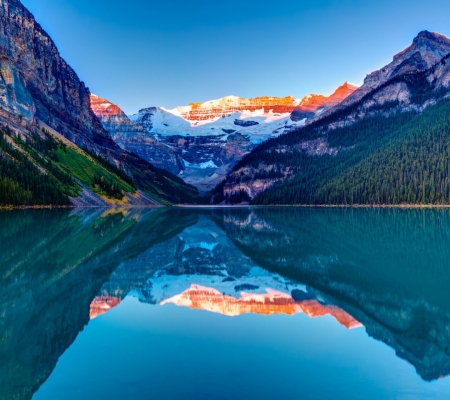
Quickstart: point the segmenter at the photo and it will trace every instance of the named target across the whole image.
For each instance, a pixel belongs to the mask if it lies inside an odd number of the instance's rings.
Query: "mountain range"
[[[450,53],[450,40],[439,34],[422,30],[407,48],[394,56],[391,63],[367,76],[361,87],[346,83],[329,96],[309,95],[302,99],[262,97],[253,99],[242,99],[231,96],[203,103],[195,103],[170,110],[160,107],[145,108],[128,119],[136,128],[131,132],[121,128],[119,123],[111,127],[94,107],[94,111],[122,147],[130,149],[149,161],[169,170],[204,192],[213,189],[210,203],[227,205],[238,204],[275,205],[289,204],[344,205],[447,204],[450,199],[450,188],[445,154],[449,150],[447,113],[450,108],[447,100],[450,87],[447,60]],[[161,144],[168,145],[160,152]]]
[[[240,159],[265,140],[281,135],[305,124],[305,122],[332,108],[356,90],[356,86],[346,83],[329,96],[309,95],[302,99],[297,99],[291,96],[283,98],[265,97],[246,99],[233,96],[229,96],[216,100],[182,106],[169,110],[162,107],[150,107],[140,110],[138,114],[127,117],[123,111],[116,105],[95,95],[91,95],[91,107],[104,126],[120,146],[138,155],[152,164],[176,174],[203,192],[210,190],[222,181]]]
[[[5,0],[0,5],[0,146],[0,206],[115,206],[187,204],[240,204],[273,205],[287,204],[348,205],[448,204],[450,200],[450,183],[446,155],[450,148],[448,129],[450,74],[448,64],[450,40],[440,34],[421,31],[409,47],[395,55],[391,63],[367,76],[361,88],[346,82],[329,96],[312,94],[302,98],[265,96],[247,99],[234,96],[174,108],[148,107],[129,117],[116,105],[90,92],[74,71],[60,55],[53,41],[19,0]]]

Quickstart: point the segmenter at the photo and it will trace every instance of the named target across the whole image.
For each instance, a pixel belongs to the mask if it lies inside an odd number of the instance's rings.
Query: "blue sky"
[[[419,31],[426,29],[450,36],[450,2],[446,0],[307,0],[229,0],[225,1],[211,0],[22,0],[55,41],[62,55],[76,71],[92,92],[113,101],[128,113],[133,113],[144,107],[155,106],[171,107],[218,98],[232,94],[243,97],[252,97],[265,95],[301,97],[310,93],[328,94],[345,81],[360,84],[368,73],[390,62],[394,54],[408,46]]]

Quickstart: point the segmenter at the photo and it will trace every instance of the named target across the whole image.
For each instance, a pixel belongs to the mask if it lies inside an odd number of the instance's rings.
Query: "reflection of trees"
[[[394,347],[398,355],[412,363],[424,379],[431,380],[450,373],[450,302],[448,261],[450,253],[450,215],[447,211],[431,210],[329,209],[286,208],[277,209],[269,208],[250,211],[240,211],[240,215],[226,212],[214,216],[217,223],[223,227],[238,247],[256,263],[267,269],[308,285],[330,302],[344,309],[364,324],[370,335]]]
[[[0,334],[0,390],[3,399],[29,399],[51,373],[59,357],[75,339],[78,334],[89,321],[90,303],[117,266],[147,250],[155,244],[169,239],[183,230],[187,226],[195,222],[195,214],[177,216],[175,210],[159,209],[124,214],[119,212],[101,212],[91,211],[72,214],[67,211],[21,211],[0,214],[0,238],[2,245],[0,251]]]

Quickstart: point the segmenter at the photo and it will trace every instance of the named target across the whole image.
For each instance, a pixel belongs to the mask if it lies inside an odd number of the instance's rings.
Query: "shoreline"
[[[118,207],[112,206],[72,206],[54,206],[50,205],[20,206],[0,206],[0,211],[43,209],[49,210],[54,209],[121,209],[125,208],[130,209],[145,209],[168,208],[193,209],[235,209],[258,208],[336,208],[347,209],[351,208],[356,209],[360,208],[369,209],[450,209],[450,204],[438,205],[429,204],[429,205],[410,204],[390,205],[326,205],[309,205],[305,204],[285,205],[247,205],[243,204],[235,205],[200,205],[179,204],[167,206],[163,205],[131,206],[123,206]]]

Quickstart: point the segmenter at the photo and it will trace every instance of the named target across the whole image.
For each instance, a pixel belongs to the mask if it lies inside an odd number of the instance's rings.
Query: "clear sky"
[[[300,98],[310,93],[328,94],[345,81],[361,84],[366,75],[390,62],[393,55],[409,45],[418,32],[425,29],[438,32],[450,37],[450,0],[440,0],[225,0],[22,0],[55,41],[62,55],[75,70],[91,91],[116,103],[127,113],[133,113],[144,107],[159,106],[170,108],[180,105],[219,98],[231,94],[243,97],[292,95]]]

